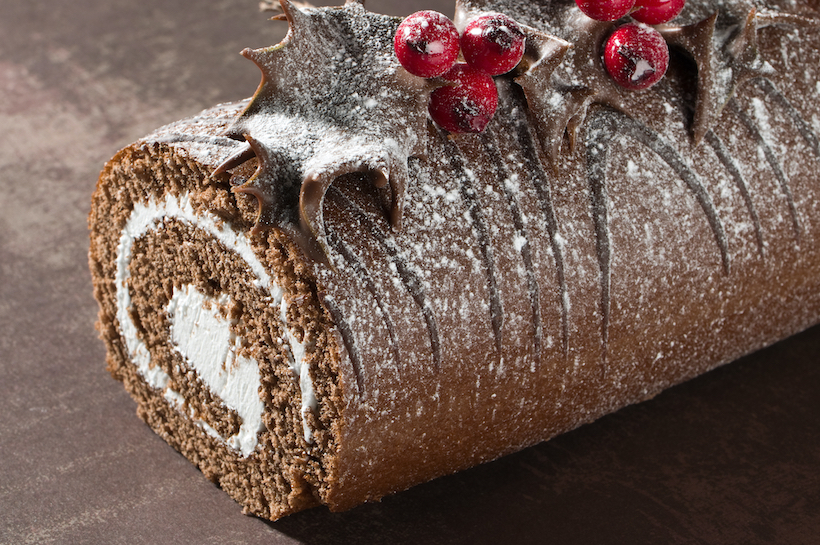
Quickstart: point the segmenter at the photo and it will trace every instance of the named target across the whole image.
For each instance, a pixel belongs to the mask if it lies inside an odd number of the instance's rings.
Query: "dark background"
[[[156,127],[220,102],[250,96],[260,79],[257,67],[237,54],[242,48],[272,45],[284,35],[285,24],[268,22],[255,0],[213,0],[190,2],[115,0],[0,0],[0,543],[257,543],[360,544],[515,543],[597,544],[620,543],[819,543],[820,536],[820,329],[814,329],[540,446],[338,515],[319,508],[272,523],[242,515],[239,507],[135,417],[135,404],[105,370],[104,350],[93,327],[97,312],[86,263],[88,202],[101,166],[115,151]],[[452,16],[452,2],[367,2],[370,9],[399,15],[434,7]]]

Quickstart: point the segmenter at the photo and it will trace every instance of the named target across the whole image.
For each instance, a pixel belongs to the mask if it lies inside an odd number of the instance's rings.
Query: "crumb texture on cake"
[[[328,475],[332,475],[338,393],[336,341],[328,337],[328,317],[318,303],[315,286],[305,281],[303,266],[289,258],[293,244],[271,237],[248,237],[253,211],[232,197],[228,176],[213,179],[203,166],[231,152],[236,143],[218,135],[237,110],[232,106],[188,121],[187,134],[172,125],[154,138],[121,151],[102,173],[90,218],[92,230],[91,265],[95,281],[95,293],[101,304],[99,328],[108,346],[108,369],[122,381],[139,404],[139,415],[162,436],[250,511],[274,519],[316,503]],[[173,148],[184,141],[184,151]]]
[[[571,74],[586,46],[568,53],[544,35],[571,43],[581,24],[562,34],[558,22],[575,16],[567,3],[460,1],[460,16],[493,7],[521,20],[541,47],[541,73],[496,78],[500,109],[483,134],[452,136],[425,118],[401,117],[396,144],[386,156],[374,155],[390,114],[369,103],[374,88],[357,87],[353,106],[370,104],[382,124],[371,129],[317,112],[286,92],[287,103],[262,111],[258,99],[220,105],[160,129],[115,155],[102,172],[92,203],[90,263],[110,370],[137,401],[139,414],[151,427],[252,513],[272,520],[318,503],[340,510],[535,444],[804,329],[820,320],[820,81],[820,33],[806,27],[815,6],[690,0],[681,26],[698,25],[718,9],[722,15],[710,23],[723,39],[740,36],[743,47],[695,60],[691,44],[678,48],[665,78],[649,91],[630,94],[580,90],[592,77]],[[351,4],[343,8],[289,9],[290,23],[323,20],[355,42],[396,23]],[[321,185],[307,226],[299,220],[299,189],[310,178]],[[696,75],[707,61],[733,92],[704,91]],[[345,64],[347,57],[312,56],[318,74]],[[289,74],[273,71],[262,80],[270,92]],[[262,67],[277,49],[251,54]],[[351,138],[334,149],[326,135]],[[305,145],[304,134],[319,127],[324,131]],[[725,56],[750,51],[742,64]],[[367,57],[344,40],[356,61]],[[398,171],[400,184],[382,181]],[[326,169],[314,179],[310,166]],[[363,141],[362,154],[349,149]],[[400,171],[387,164],[400,158]]]

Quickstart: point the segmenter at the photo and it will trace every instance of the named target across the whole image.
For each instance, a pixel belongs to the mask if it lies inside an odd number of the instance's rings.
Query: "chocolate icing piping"
[[[820,141],[809,125],[795,108],[768,78],[757,78],[754,83],[766,94],[768,99],[783,108],[795,124],[799,133],[806,141],[813,151],[816,156],[820,159]]]
[[[718,159],[727,171],[737,187],[742,197],[747,210],[752,220],[759,254],[761,258],[765,258],[765,245],[761,228],[760,219],[750,193],[748,185],[737,163],[726,148],[721,139],[717,136],[713,130],[708,130],[705,135],[705,140],[712,148]]]
[[[596,239],[596,254],[600,273],[601,350],[600,356],[604,375],[607,371],[608,346],[610,314],[611,266],[611,253],[608,223],[608,200],[606,182],[606,169],[609,146],[601,143],[610,141],[606,133],[612,134],[617,131],[616,120],[613,116],[599,115],[594,117],[588,129],[586,154],[588,183],[590,190],[590,203]]]
[[[654,152],[670,166],[686,184],[695,197],[706,216],[715,237],[716,242],[720,252],[723,269],[727,275],[730,271],[730,262],[727,239],[719,216],[711,198],[696,173],[688,166],[683,158],[666,140],[646,126],[633,119],[612,111],[611,114],[618,119],[618,130],[622,133],[645,145]]]
[[[508,182],[511,174],[506,166],[506,162],[498,151],[497,136],[486,133],[480,135],[483,147],[494,166],[498,179],[503,181],[504,194],[511,214],[516,235],[524,240],[519,252],[525,267],[528,293],[532,310],[532,324],[534,332],[535,356],[535,365],[540,368],[543,337],[543,328],[539,292],[539,287],[534,267],[531,251],[530,236],[525,226],[515,194],[511,189]],[[503,115],[507,112],[499,112]]]
[[[369,274],[366,266],[349,245],[342,241],[330,226],[325,226],[328,244],[339,253],[350,265],[356,275],[362,282],[375,301],[386,327],[390,341],[390,349],[393,354],[398,377],[401,378],[402,360],[397,335],[397,330],[389,312],[384,303],[384,299],[378,290]]]
[[[796,243],[800,243],[802,227],[800,222],[793,195],[788,178],[774,152],[752,119],[740,107],[735,99],[730,99],[728,105],[734,115],[738,117],[763,153],[766,160],[773,172],[780,188],[787,202],[792,222]]]
[[[437,134],[445,150],[445,154],[458,181],[461,198],[467,203],[467,207],[485,271],[489,295],[490,317],[498,358],[501,359],[502,349],[502,334],[504,317],[496,275],[496,267],[487,224],[470,177],[466,171],[461,153],[455,143],[450,140],[439,128]]]
[[[721,221],[708,193],[695,172],[687,166],[682,157],[658,134],[636,120],[616,111],[603,109],[590,122],[587,145],[587,165],[592,207],[596,236],[596,252],[598,259],[601,277],[602,349],[602,362],[606,369],[611,292],[611,250],[609,238],[608,211],[608,198],[606,188],[606,176],[607,158],[612,137],[616,133],[627,136],[649,148],[663,160],[679,177],[688,187],[701,207],[712,230],[720,253],[724,274],[730,274],[730,261],[726,236]]]
[[[548,175],[540,159],[541,153],[527,123],[526,116],[521,113],[521,108],[513,108],[509,115],[517,130],[515,136],[522,152],[522,158],[531,174],[530,180],[535,190],[548,234],[550,246],[555,262],[561,305],[561,328],[563,352],[566,358],[569,352],[569,327],[568,294],[564,266],[563,252],[557,238],[558,228],[558,221],[553,207]],[[515,86],[510,86],[509,91],[511,95],[516,94]],[[525,101],[523,96],[515,102],[521,104]]]
[[[400,250],[389,236],[382,231],[360,207],[340,191],[335,188],[330,188],[334,198],[338,199],[343,207],[354,214],[359,222],[376,238],[391,261],[395,266],[401,280],[406,289],[420,310],[425,321],[430,340],[434,366],[437,371],[441,368],[441,346],[435,314],[424,289],[424,285],[419,275],[410,267],[402,256]]]

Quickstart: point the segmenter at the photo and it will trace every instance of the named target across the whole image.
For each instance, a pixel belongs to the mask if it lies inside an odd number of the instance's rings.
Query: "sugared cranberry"
[[[635,0],[576,0],[576,4],[582,12],[591,18],[600,21],[614,21],[628,14],[635,4]]]
[[[490,13],[475,18],[467,25],[461,37],[461,49],[466,63],[473,67],[484,71],[491,75],[498,75],[506,73],[513,69],[519,62],[523,56],[525,45],[525,34],[516,22],[508,16],[497,13]]]
[[[474,133],[483,131],[494,115],[498,102],[498,96],[494,81],[486,72],[473,68],[464,63],[459,63],[441,77],[453,84],[438,88],[431,93],[428,109],[432,118],[439,126],[453,133]]]
[[[610,36],[605,45],[604,58],[605,67],[613,79],[622,86],[629,89],[646,89],[658,82],[664,75],[668,66],[669,58],[668,46],[659,32],[653,28],[640,23],[629,23],[620,27]]]
[[[452,21],[444,15],[435,11],[426,10],[414,13],[404,19],[397,29],[394,39],[394,47],[397,58],[403,67],[412,74],[427,78],[440,76],[452,67],[459,55],[459,34]]]
[[[640,22],[652,25],[662,24],[668,22],[677,16],[681,11],[685,4],[685,0],[636,0],[635,8],[639,8],[631,14],[633,18]]]

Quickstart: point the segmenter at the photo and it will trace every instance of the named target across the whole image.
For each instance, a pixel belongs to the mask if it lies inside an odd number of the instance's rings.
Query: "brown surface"
[[[820,534],[820,383],[820,329],[813,330],[538,447],[340,515],[318,508],[271,524],[241,515],[239,507],[134,416],[134,403],[104,369],[104,349],[92,327],[96,314],[85,257],[88,244],[85,222],[94,181],[101,166],[116,150],[157,126],[219,102],[248,96],[259,81],[257,68],[236,54],[242,47],[272,44],[279,28],[256,11],[257,2],[198,2],[194,11],[170,3],[87,0],[68,2],[9,3],[0,14],[0,358],[0,543],[461,543],[728,543],[813,543]],[[371,0],[369,8],[401,14],[435,2],[394,2],[393,9]]]

